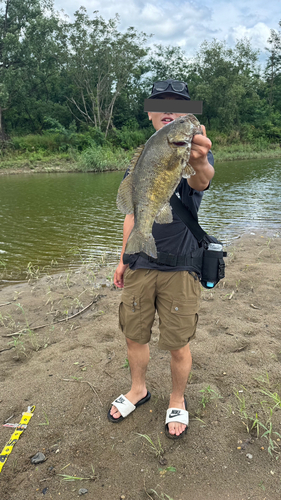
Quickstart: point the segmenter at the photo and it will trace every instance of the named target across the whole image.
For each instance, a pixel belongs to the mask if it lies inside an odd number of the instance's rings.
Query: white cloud
[[[148,40],[149,45],[156,43],[175,45],[182,47],[188,57],[194,56],[203,41],[213,39],[226,40],[229,45],[233,47],[236,40],[246,36],[251,39],[252,46],[265,52],[264,48],[272,27],[278,29],[278,22],[281,18],[280,5],[279,0],[271,0],[270,8],[261,0],[236,0],[235,3],[229,0],[203,0],[196,2],[189,0],[80,0],[90,16],[97,9],[99,14],[107,20],[114,17],[117,12],[120,16],[119,30],[124,31],[130,26],[134,26],[139,31],[143,31],[148,34],[155,34]],[[71,18],[80,5],[76,0],[55,0],[54,4],[56,9],[64,9]]]
[[[263,23],[259,22],[254,26],[250,28],[246,28],[245,26],[240,25],[232,28],[231,33],[229,37],[229,41],[233,41],[236,39],[240,39],[246,37],[250,39],[252,44],[253,48],[258,49],[264,51],[265,46],[267,45],[267,41],[270,35],[270,28]]]
[[[140,19],[146,24],[146,23],[151,24],[157,23],[165,21],[165,12],[159,7],[154,6],[156,5],[150,4],[146,4],[142,10],[141,11]]]

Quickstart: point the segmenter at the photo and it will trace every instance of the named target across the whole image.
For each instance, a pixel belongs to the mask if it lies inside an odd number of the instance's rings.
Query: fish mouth
[[[180,142],[173,142],[172,144],[177,147],[185,146],[187,143],[187,142],[182,141]]]

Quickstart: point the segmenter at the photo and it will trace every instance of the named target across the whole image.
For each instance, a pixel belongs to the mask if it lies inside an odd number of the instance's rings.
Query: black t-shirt
[[[159,224],[154,222],[152,229],[152,233],[156,243],[157,251],[175,255],[187,255],[198,248],[198,243],[196,239],[176,213],[172,209],[173,215],[173,222],[168,224]],[[189,207],[192,205],[193,209],[192,211],[197,214],[202,200],[204,191],[197,191],[191,188],[185,178],[182,178],[175,192],[181,199],[182,203]],[[183,271],[181,270],[195,271],[191,266],[179,266],[173,267],[148,261],[138,254],[132,254],[130,257],[129,266],[132,270],[141,269],[157,269],[163,271]],[[213,167],[214,163],[214,157],[210,150],[208,154],[208,161]],[[188,203],[187,200],[191,196],[193,205]]]

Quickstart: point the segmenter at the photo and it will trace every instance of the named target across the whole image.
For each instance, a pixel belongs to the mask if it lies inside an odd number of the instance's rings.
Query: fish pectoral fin
[[[190,178],[191,176],[196,174],[196,173],[192,166],[188,163],[187,163],[184,168],[182,172],[182,177],[185,178]]]
[[[160,224],[166,224],[171,223],[173,222],[173,218],[172,211],[171,207],[169,203],[166,203],[161,209],[155,218],[155,222],[159,223]]]
[[[122,213],[126,214],[130,214],[134,213],[134,209],[132,197],[132,177],[130,173],[121,183],[118,190],[117,199],[117,207]]]

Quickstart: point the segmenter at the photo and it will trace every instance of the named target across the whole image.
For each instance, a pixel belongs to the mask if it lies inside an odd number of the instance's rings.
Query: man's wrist
[[[188,179],[188,183],[192,188],[196,190],[201,191],[205,190],[208,186],[215,173],[213,166],[207,161],[207,162],[198,166],[194,165],[194,169],[196,173],[196,174]]]
[[[119,265],[124,266],[122,267],[127,268],[128,266],[128,264],[124,264],[123,259],[124,253],[125,253],[124,251],[121,255]]]

